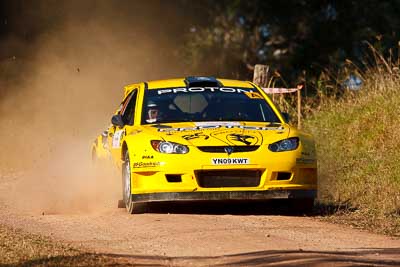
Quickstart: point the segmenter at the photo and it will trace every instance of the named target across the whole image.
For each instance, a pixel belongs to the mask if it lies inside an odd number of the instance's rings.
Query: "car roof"
[[[133,89],[141,87],[145,84],[144,89],[159,89],[164,88],[183,87],[187,87],[188,78],[192,81],[197,79],[201,82],[201,79],[208,79],[209,81],[213,81],[218,84],[219,87],[223,86],[224,87],[231,87],[250,88],[254,88],[254,86],[251,82],[247,81],[236,80],[230,79],[225,79],[209,77],[188,77],[184,78],[178,78],[172,79],[156,80],[139,83],[131,84],[124,86],[125,94],[125,98]],[[200,85],[195,85],[192,87],[205,87]],[[208,87],[209,85],[205,86]]]
[[[187,86],[185,82],[186,78],[177,78],[175,79],[168,79],[164,80],[148,81],[147,84],[147,88],[150,89],[170,88],[175,87],[185,87]],[[246,81],[235,80],[229,79],[224,79],[208,77],[207,78],[213,79],[219,82],[222,86],[227,87],[235,87],[250,88],[254,88],[254,87],[250,82]]]

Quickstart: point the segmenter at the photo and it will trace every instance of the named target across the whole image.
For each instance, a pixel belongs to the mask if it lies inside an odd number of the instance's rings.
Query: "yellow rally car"
[[[96,139],[91,150],[94,159],[110,158],[122,172],[122,205],[131,213],[140,211],[147,202],[173,201],[238,200],[289,199],[299,208],[305,211],[312,209],[317,192],[317,166],[314,142],[312,136],[299,130],[287,123],[286,114],[281,114],[261,88],[251,82],[203,77],[186,77],[188,78],[144,82],[126,86],[124,99],[112,119],[112,125]]]

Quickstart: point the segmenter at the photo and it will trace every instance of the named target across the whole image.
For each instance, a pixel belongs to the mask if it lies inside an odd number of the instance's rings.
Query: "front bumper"
[[[211,192],[207,191],[197,192],[168,192],[158,193],[136,194],[132,194],[132,200],[137,203],[150,202],[177,201],[195,201],[238,200],[256,200],[279,199],[297,199],[316,198],[317,194],[317,190],[266,190],[264,191],[215,191]]]

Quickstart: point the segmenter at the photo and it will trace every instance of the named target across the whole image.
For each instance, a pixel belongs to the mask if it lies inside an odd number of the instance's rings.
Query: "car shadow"
[[[199,201],[191,202],[193,201],[167,202],[148,203],[146,207],[146,213],[160,213],[164,214],[168,213],[175,214],[195,214],[224,215],[228,214],[233,215],[276,215],[297,216],[301,215],[316,216],[318,215],[318,209],[314,209],[310,212],[305,213],[291,209],[290,205],[287,201],[279,200],[250,201],[234,201]]]
[[[293,208],[288,201],[280,199],[269,199],[271,200],[241,201],[234,200],[224,201],[197,201],[161,202],[147,203],[146,206],[145,213],[158,213],[165,214],[169,213],[174,214],[199,214],[222,215],[226,214],[235,215],[273,215],[296,216],[321,217],[325,217],[340,213],[351,213],[357,211],[357,208],[352,207],[345,203],[339,204],[315,202],[313,209],[307,212],[299,210]]]

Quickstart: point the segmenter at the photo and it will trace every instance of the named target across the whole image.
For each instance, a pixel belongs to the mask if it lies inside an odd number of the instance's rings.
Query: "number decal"
[[[113,138],[112,143],[112,147],[115,148],[119,148],[121,145],[121,140],[124,133],[124,130],[119,130],[115,132]]]

